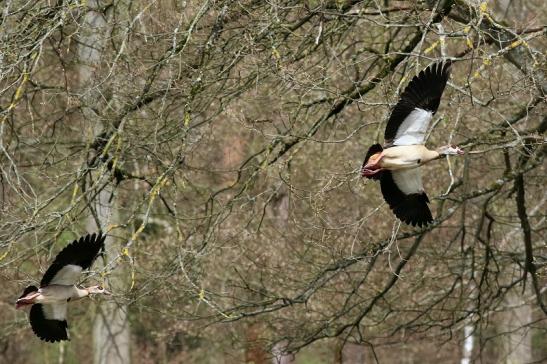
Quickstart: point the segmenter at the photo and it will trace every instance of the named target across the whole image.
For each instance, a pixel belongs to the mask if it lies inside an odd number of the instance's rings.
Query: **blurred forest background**
[[[235,0],[3,0],[0,5],[0,363],[376,363],[539,363],[547,359],[546,143],[546,2],[542,0],[447,0],[435,1],[345,0],[271,1]],[[359,170],[368,145],[382,140],[385,123],[398,94],[415,74],[432,62],[450,58],[456,61],[428,140],[428,145],[459,144],[467,155],[427,165],[424,177],[436,223],[421,231],[399,223],[383,201],[378,184],[360,178]],[[112,298],[78,301],[69,308],[70,342],[46,344],[33,335],[26,312],[15,309],[14,302],[26,285],[36,284],[55,255],[74,238],[101,229],[109,234],[105,253],[85,281],[104,283],[114,294]]]

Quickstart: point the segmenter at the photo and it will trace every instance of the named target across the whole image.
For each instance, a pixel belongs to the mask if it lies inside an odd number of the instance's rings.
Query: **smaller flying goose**
[[[437,110],[450,73],[451,61],[432,64],[412,79],[400,97],[389,118],[384,135],[385,142],[383,147],[379,144],[372,145],[366,154],[361,172],[363,177],[380,181],[381,190],[385,200],[396,216],[402,221],[413,226],[424,226],[433,221],[432,214],[428,206],[429,200],[423,188],[420,166],[424,164],[447,155],[460,155],[464,153],[459,147],[448,145],[432,150],[427,149],[424,144],[427,130],[432,119]]]
[[[74,241],[63,249],[57,256],[45,273],[38,288],[34,286],[27,287],[16,302],[16,309],[32,304],[29,317],[31,326],[35,334],[42,340],[50,342],[69,340],[68,329],[66,318],[67,308],[67,302],[96,294],[111,294],[99,285],[79,289],[76,285],[83,270],[90,268],[97,256],[104,247],[104,243],[106,236],[99,233],[86,236]]]

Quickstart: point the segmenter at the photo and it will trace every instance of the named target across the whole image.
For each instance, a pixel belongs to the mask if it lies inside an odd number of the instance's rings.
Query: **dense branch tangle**
[[[454,342],[460,327],[469,320],[486,331],[490,317],[506,307],[506,296],[522,289],[526,271],[533,275],[534,292],[526,291],[522,300],[534,310],[543,303],[545,250],[540,243],[544,230],[542,183],[544,96],[540,28],[497,20],[496,11],[459,1],[426,2],[422,4],[367,1],[213,1],[176,3],[113,1],[94,9],[108,20],[109,28],[101,59],[86,90],[76,92],[79,36],[87,9],[85,3],[59,2],[53,5],[12,1],[3,15],[0,103],[0,265],[13,280],[28,280],[29,272],[14,272],[22,261],[38,262],[59,248],[56,242],[82,230],[92,201],[114,179],[113,199],[123,222],[108,229],[121,242],[104,274],[128,264],[130,290],[118,294],[117,299],[130,305],[136,328],[170,338],[178,333],[206,342],[210,335],[257,320],[265,323],[260,338],[266,347],[286,338],[288,350],[299,350],[318,340],[335,337],[373,345],[392,345],[403,332],[412,340],[439,335],[441,341]],[[456,55],[454,71],[431,135],[431,141],[462,140],[469,152],[465,160],[427,169],[438,221],[424,232],[396,226],[376,187],[360,180],[356,173],[366,145],[378,139],[395,95],[414,73],[434,60]],[[93,140],[82,139],[82,130],[91,130],[99,123],[103,131]],[[18,329],[15,324],[3,332],[2,341]],[[522,25],[538,30],[519,35]],[[513,234],[523,224],[526,235]],[[89,93],[99,102],[89,105]]]

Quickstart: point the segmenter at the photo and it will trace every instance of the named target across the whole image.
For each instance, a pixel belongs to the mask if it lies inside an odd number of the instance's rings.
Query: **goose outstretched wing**
[[[48,304],[34,304],[31,308],[29,318],[32,329],[37,336],[42,340],[50,342],[69,340],[68,327],[66,319],[67,303],[63,302],[64,303]]]
[[[451,61],[434,63],[415,76],[405,89],[391,114],[387,124],[384,136],[386,145],[392,146],[397,145],[413,145],[424,144],[425,136],[431,120],[437,110],[450,73]]]
[[[103,247],[106,236],[99,233],[100,234],[89,234],[74,241],[63,249],[57,256],[44,275],[40,284],[41,287],[54,284],[63,285],[71,285],[76,284],[82,271],[89,268],[91,266]]]
[[[432,215],[428,205],[429,200],[423,189],[421,173],[419,168],[393,171],[383,170],[380,178],[381,190],[384,198],[395,215],[402,221],[413,226],[424,226],[433,221]]]

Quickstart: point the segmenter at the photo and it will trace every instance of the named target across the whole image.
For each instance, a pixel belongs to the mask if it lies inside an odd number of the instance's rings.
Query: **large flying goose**
[[[100,286],[93,286],[85,288],[80,288],[75,285],[78,281],[82,271],[90,267],[99,253],[103,249],[106,236],[99,233],[86,236],[72,242],[59,253],[42,278],[39,288],[32,286],[27,287],[16,303],[16,308],[32,305],[29,317],[30,323],[34,332],[40,339],[50,342],[60,341],[69,339],[66,317],[67,307],[67,302],[95,294],[111,294]]]
[[[421,227],[433,221],[432,215],[428,205],[429,200],[423,189],[421,171],[420,166],[433,160],[438,159],[446,155],[460,155],[465,153],[459,148],[451,145],[443,146],[435,150],[429,150],[424,145],[426,133],[433,116],[437,110],[449,76],[451,61],[432,64],[412,79],[404,91],[392,112],[386,127],[384,136],[385,142],[383,147],[379,144],[372,145],[367,152],[362,168],[362,177],[379,180],[383,197],[398,218],[408,224]]]

